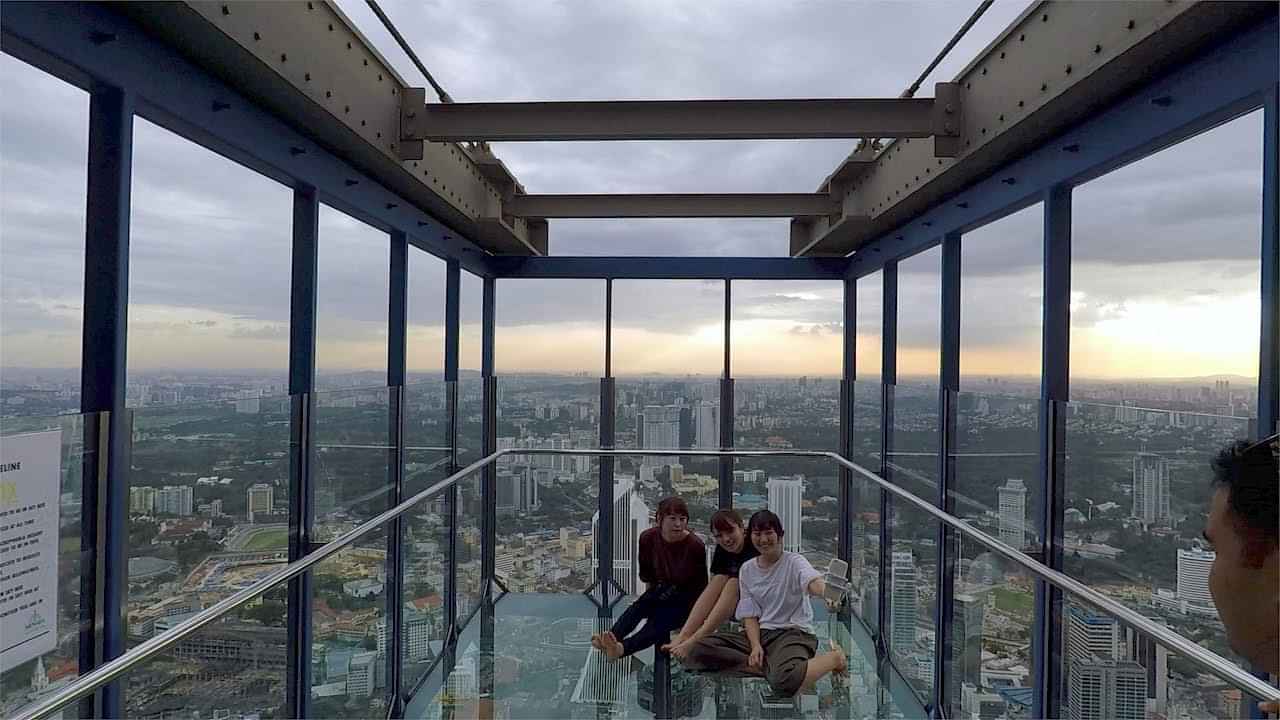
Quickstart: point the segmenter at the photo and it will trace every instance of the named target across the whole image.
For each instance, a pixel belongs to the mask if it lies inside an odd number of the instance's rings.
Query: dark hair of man
[[[676,496],[670,496],[661,500],[658,505],[657,514],[657,520],[660,525],[663,518],[668,515],[676,515],[685,517],[687,519],[689,515],[688,507],[683,498]]]
[[[1211,463],[1214,475],[1213,485],[1227,490],[1227,505],[1235,526],[1245,540],[1245,564],[1258,568],[1280,541],[1280,465],[1273,450],[1274,438],[1268,441],[1250,444],[1246,441],[1237,441],[1223,448]]]
[[[784,532],[780,518],[774,513],[769,510],[765,509],[756,512],[751,516],[748,527],[750,532],[763,532],[772,529],[776,533],[778,537],[782,537]]]
[[[713,532],[726,533],[731,533],[734,528],[744,528],[744,522],[741,516],[736,510],[730,509],[722,509],[711,515],[710,524]]]

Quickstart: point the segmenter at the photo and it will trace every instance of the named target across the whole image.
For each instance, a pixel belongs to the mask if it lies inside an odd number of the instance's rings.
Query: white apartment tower
[[[792,477],[771,477],[767,484],[769,509],[780,517],[784,531],[783,549],[787,551],[801,552],[802,544],[802,502],[804,490],[804,475],[799,475]]]
[[[1000,540],[1017,549],[1022,549],[1024,542],[1024,531],[1026,515],[1026,498],[1027,490],[1022,480],[1015,478],[1009,478],[1004,486],[998,488],[998,527]]]

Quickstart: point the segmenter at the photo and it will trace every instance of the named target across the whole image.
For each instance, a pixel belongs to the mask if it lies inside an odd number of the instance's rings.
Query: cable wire
[[[900,98],[912,98],[926,78],[955,46],[994,2],[994,0],[983,0],[968,20],[964,23],[910,87],[903,91]]]
[[[446,103],[452,103],[453,99],[449,95],[434,78],[375,0],[366,0],[369,6],[395,40],[435,91],[441,102]]]

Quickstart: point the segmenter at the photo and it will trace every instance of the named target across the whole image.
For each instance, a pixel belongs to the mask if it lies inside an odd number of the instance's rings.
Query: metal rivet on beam
[[[1080,151],[1080,145],[1076,143],[1072,143],[1067,145],[1062,148],[1065,152],[1076,153]]]
[[[89,40],[96,45],[101,45],[106,43],[115,41],[117,39],[117,35],[111,32],[97,31],[91,31],[89,34]]]
[[[211,105],[212,112],[218,112],[229,109],[231,107],[229,103],[223,102],[218,100],[214,100]]]
[[[357,185],[359,181],[352,179],[347,179],[344,184],[348,187],[351,187]]]
[[[1151,103],[1154,105],[1161,107],[1168,107],[1172,104],[1173,100],[1171,96],[1165,95],[1152,98]]]

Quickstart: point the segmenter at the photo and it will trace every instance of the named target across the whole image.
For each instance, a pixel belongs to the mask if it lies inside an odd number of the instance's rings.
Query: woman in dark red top
[[[692,607],[707,584],[706,550],[703,542],[688,529],[688,507],[680,497],[667,497],[658,504],[657,526],[644,530],[639,539],[640,578],[646,585],[646,590],[614,623],[612,630],[592,637],[592,644],[612,660],[628,656],[649,647],[667,642],[671,632],[680,628],[686,620]],[[636,627],[642,620],[646,623],[636,632]]]

